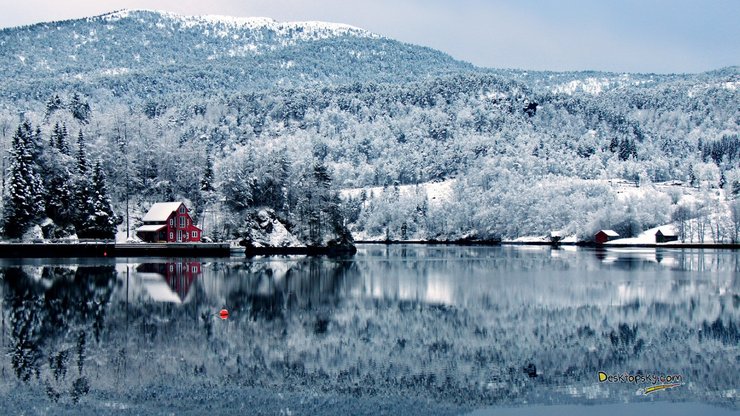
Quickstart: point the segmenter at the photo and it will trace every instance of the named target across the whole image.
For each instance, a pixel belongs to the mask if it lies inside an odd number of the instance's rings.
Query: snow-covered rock
[[[242,242],[242,245],[254,247],[305,247],[305,245],[294,236],[277,217],[274,211],[270,209],[261,209],[250,216],[249,220],[250,228],[247,230],[245,238]]]

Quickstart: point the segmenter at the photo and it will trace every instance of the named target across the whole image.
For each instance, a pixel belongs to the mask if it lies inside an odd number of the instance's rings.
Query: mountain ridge
[[[389,39],[349,25],[313,22],[282,23],[262,18],[226,19],[218,16],[202,17],[182,16],[166,12],[124,11],[86,18],[0,30],[0,68],[9,82],[1,88],[7,95],[46,96],[55,89],[75,89],[85,93],[98,88],[101,81],[113,84],[120,75],[137,74],[145,79],[127,81],[135,86],[134,90],[141,90],[154,83],[168,85],[163,91],[187,89],[187,80],[202,68],[208,68],[208,78],[214,80],[215,88],[230,87],[235,90],[270,88],[275,85],[335,84],[371,81],[403,82],[450,72],[476,70],[472,65],[456,60],[442,52]],[[138,91],[138,95],[151,96],[154,91]],[[197,85],[192,92],[202,92],[205,85]]]

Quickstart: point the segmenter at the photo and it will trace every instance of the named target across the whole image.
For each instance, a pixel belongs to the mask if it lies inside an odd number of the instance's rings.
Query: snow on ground
[[[441,204],[452,199],[453,193],[453,189],[456,179],[451,179],[439,182],[427,182],[414,185],[398,185],[400,196],[409,196],[413,195],[418,191],[424,191],[430,204]],[[374,187],[352,188],[340,190],[340,196],[344,199],[351,197],[355,199],[359,198],[362,191],[365,190],[367,197],[375,196],[376,197],[382,194],[385,189],[381,185]],[[391,187],[385,188],[390,189]]]
[[[550,242],[550,238],[549,238],[545,236],[523,236],[517,238],[511,241],[518,243],[546,243]]]
[[[617,245],[624,244],[656,244],[656,239],[655,235],[659,230],[663,232],[663,234],[676,234],[677,232],[676,227],[671,224],[656,227],[646,230],[641,233],[636,237],[630,238],[623,238],[610,241],[604,244],[610,245],[617,244]]]

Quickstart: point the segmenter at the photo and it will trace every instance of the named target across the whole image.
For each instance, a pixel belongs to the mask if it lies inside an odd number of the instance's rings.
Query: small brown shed
[[[618,233],[612,230],[601,230],[595,234],[595,236],[594,241],[598,244],[603,244],[607,242],[615,239],[619,237]]]
[[[678,236],[675,232],[660,230],[658,230],[655,235],[655,239],[656,243],[664,243],[668,242],[677,241],[678,240]]]

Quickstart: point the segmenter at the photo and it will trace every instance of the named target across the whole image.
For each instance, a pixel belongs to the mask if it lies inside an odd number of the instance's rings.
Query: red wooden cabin
[[[607,242],[618,238],[619,234],[616,232],[612,230],[600,230],[599,232],[595,234],[594,241],[598,244],[603,244]]]
[[[143,219],[144,224],[137,229],[137,236],[144,241],[149,242],[200,242],[202,237],[201,229],[195,226],[187,208],[183,202],[169,202],[165,203],[154,203]]]

